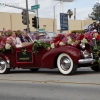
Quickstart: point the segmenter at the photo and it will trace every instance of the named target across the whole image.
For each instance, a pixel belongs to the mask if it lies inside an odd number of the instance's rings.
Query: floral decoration
[[[41,41],[36,41],[38,40],[34,41],[34,44],[32,48],[33,52],[33,53],[37,54],[38,52],[38,48],[41,47],[46,48],[44,49],[50,50],[50,43],[48,43]]]
[[[15,45],[14,41],[10,38],[6,37],[7,38],[3,38],[0,43],[0,54],[6,51],[7,50],[12,50],[13,53],[13,47],[15,47]]]
[[[81,43],[87,44],[90,45],[91,49],[92,47],[94,57],[99,63],[100,61],[99,59],[100,55],[100,34],[96,33],[98,32],[94,32],[92,33],[88,32],[84,34],[76,34],[78,33],[74,34],[76,33],[64,34],[58,34],[57,37],[56,37],[52,40],[51,47],[51,48],[55,48],[61,46],[68,45],[75,46],[75,47]],[[91,39],[95,38],[97,43],[97,47],[94,47],[93,44],[93,40]]]

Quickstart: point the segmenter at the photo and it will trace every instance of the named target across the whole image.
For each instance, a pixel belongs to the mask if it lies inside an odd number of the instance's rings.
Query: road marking
[[[30,82],[43,83],[45,84],[50,83],[58,83],[71,84],[77,84],[84,85],[82,84],[87,85],[100,85],[100,83],[92,83],[78,82],[70,82],[57,80],[44,81],[40,80],[21,80],[7,79],[0,79],[0,81],[10,81],[23,82]]]

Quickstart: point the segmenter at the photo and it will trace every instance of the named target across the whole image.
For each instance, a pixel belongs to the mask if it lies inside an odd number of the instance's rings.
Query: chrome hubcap
[[[69,58],[65,56],[66,57],[62,57],[60,61],[60,65],[62,69],[66,71],[70,69],[71,63],[70,59]]]
[[[5,63],[2,59],[0,62],[0,70],[4,70],[5,66]]]

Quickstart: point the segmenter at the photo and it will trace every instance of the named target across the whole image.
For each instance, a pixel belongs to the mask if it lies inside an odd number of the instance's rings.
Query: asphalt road
[[[11,73],[10,74],[6,74],[0,75],[0,100],[100,100],[100,72],[98,73],[92,71],[91,69],[87,68],[80,68],[75,75],[71,76],[67,76],[63,75],[57,70],[41,70],[37,72],[33,73],[28,70],[17,70],[11,71]]]

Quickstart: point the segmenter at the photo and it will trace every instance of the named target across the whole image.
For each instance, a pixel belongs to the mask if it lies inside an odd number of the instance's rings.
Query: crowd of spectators
[[[94,32],[98,32],[99,35],[100,33],[100,21],[99,19],[99,23],[93,22],[93,23],[89,25],[88,30],[89,32],[96,31]]]

